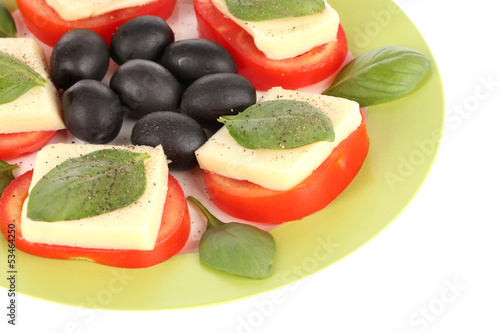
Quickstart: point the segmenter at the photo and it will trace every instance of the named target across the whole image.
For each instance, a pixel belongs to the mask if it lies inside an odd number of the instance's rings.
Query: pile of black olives
[[[131,134],[131,143],[135,145],[162,146],[170,162],[169,168],[173,170],[189,170],[197,165],[194,151],[207,141],[207,133],[218,129],[222,125],[217,120],[221,115],[237,114],[256,102],[256,91],[252,84],[245,78],[237,74],[237,66],[231,54],[219,44],[205,39],[190,39],[175,41],[174,34],[164,19],[154,16],[141,16],[124,23],[114,34],[109,47],[97,33],[87,29],[77,29],[67,32],[54,47],[50,63],[51,78],[57,86],[63,90],[62,107],[63,118],[68,129],[75,137],[89,143],[96,144],[108,143],[116,138],[121,128],[125,114],[136,121]],[[110,78],[109,86],[101,82],[108,71],[111,58],[119,66]]]

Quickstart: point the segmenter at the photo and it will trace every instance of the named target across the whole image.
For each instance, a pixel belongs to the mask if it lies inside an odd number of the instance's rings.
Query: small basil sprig
[[[226,5],[230,13],[241,20],[248,21],[259,21],[270,20],[288,17],[298,17],[316,14],[322,12],[325,8],[325,4],[324,0],[250,0],[243,1],[239,0],[226,0]]]
[[[35,86],[45,86],[45,79],[27,65],[18,59],[7,53],[0,50],[0,104],[8,103],[18,98]]]
[[[27,209],[27,216],[33,220],[53,222],[80,219],[104,214],[130,205],[142,196],[147,186],[144,160],[150,157],[145,153],[135,153],[130,151],[118,149],[105,149],[67,160],[52,169],[34,185],[30,193]]]
[[[199,250],[199,254],[201,262],[213,268],[232,274],[257,279],[267,278],[271,275],[276,251],[276,245],[272,235],[254,226],[235,222],[225,223],[221,221],[211,214],[198,200],[191,196],[186,199],[196,206],[204,215],[207,219],[207,228],[200,241]]]
[[[12,165],[4,161],[0,160],[0,196],[4,191],[5,189],[15,178],[13,174],[13,170],[17,168],[19,166],[16,164],[12,164]]]
[[[294,100],[277,99],[254,104],[238,115],[219,117],[220,122],[224,123],[232,137],[241,145],[246,148],[253,149],[261,148],[274,149],[288,149],[295,148],[319,141],[334,141],[335,135],[331,119],[322,111],[308,103]]]
[[[9,37],[16,37],[17,33],[17,31],[15,23],[13,18],[9,10],[1,3],[0,4],[0,38]]]
[[[374,105],[387,102],[398,98],[412,91],[428,71],[431,65],[431,60],[424,54],[418,51],[408,48],[400,46],[385,46],[367,52],[355,58],[344,67],[338,74],[331,85],[322,94],[327,95],[346,98],[358,102],[361,107]]]

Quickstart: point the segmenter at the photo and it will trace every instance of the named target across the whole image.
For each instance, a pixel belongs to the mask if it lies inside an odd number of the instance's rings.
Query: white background
[[[397,333],[436,332],[500,332],[500,281],[499,258],[500,252],[499,201],[500,173],[498,136],[500,125],[500,27],[495,2],[486,0],[467,1],[419,0],[399,0],[399,4],[420,30],[437,60],[444,83],[447,111],[444,137],[438,156],[425,184],[406,210],[383,232],[363,247],[334,265],[292,286],[245,300],[217,306],[185,310],[150,312],[117,312],[97,311],[83,320],[77,309],[45,302],[22,295],[18,296],[18,326],[8,326],[5,315],[0,316],[0,327],[2,332],[190,332],[371,332]]]

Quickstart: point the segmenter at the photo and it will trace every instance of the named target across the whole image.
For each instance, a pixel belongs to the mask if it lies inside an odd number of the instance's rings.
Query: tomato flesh
[[[46,145],[51,139],[57,131],[34,131],[32,132],[26,132],[14,133],[0,134],[0,160],[7,160],[16,158],[26,154],[32,153],[37,151]]]
[[[43,257],[61,259],[86,259],[98,263],[111,266],[127,268],[137,268],[153,266],[166,260],[180,251],[186,243],[189,236],[191,223],[187,204],[181,186],[173,176],[169,175],[167,196],[164,207],[161,224],[154,250],[126,250],[94,249],[37,243],[25,240],[22,235],[22,229],[20,223],[22,206],[27,196],[32,177],[32,171],[28,171],[11,182],[4,192],[0,200],[0,227],[3,234],[10,242],[8,230],[15,230],[15,248],[27,253]]]
[[[112,35],[121,24],[135,17],[145,15],[156,15],[166,20],[172,14],[177,2],[176,0],[159,0],[143,5],[118,10],[98,16],[72,21],[68,21],[60,17],[56,11],[47,4],[45,0],[17,0],[17,5],[29,30],[42,42],[50,46],[54,46],[61,36],[67,31],[78,28],[87,28],[95,31],[101,35],[109,45]]]
[[[331,76],[339,70],[347,55],[347,42],[343,27],[339,26],[337,41],[318,46],[306,53],[293,58],[278,60],[269,59],[256,47],[252,36],[217,9],[210,0],[193,0],[200,37],[212,40],[224,46],[234,57],[238,66],[238,73],[250,80],[257,90],[267,90],[278,85],[287,89],[294,89],[311,85],[319,82]]]
[[[226,213],[240,219],[256,222],[277,223],[299,220],[324,208],[332,202],[352,181],[360,169],[368,153],[369,142],[364,119],[361,125],[334,149],[328,158],[306,179],[298,185],[288,191],[279,191],[268,189],[256,184],[243,180],[234,179],[205,171],[204,176],[207,190],[211,199],[216,206]]]

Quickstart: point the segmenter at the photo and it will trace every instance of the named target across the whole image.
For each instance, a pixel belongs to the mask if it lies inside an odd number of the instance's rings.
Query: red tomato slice
[[[14,133],[0,134],[0,160],[7,160],[16,158],[23,155],[37,151],[46,145],[55,134],[58,131],[35,131],[31,132],[26,132]]]
[[[287,89],[294,89],[315,84],[329,77],[339,70],[347,55],[347,43],[345,33],[340,25],[336,42],[332,42],[316,47],[307,53],[296,57],[280,60],[270,60],[255,46],[252,36],[223,14],[214,6],[210,0],[193,0],[200,37],[212,40],[224,46],[234,57],[238,66],[239,73],[251,81],[257,90],[267,90],[275,86],[280,86]]]
[[[9,230],[15,230],[15,245],[17,249],[37,256],[60,259],[72,259],[76,258],[87,259],[105,265],[127,268],[137,268],[148,267],[163,262],[180,251],[184,246],[189,236],[191,223],[188,208],[183,191],[176,179],[170,175],[169,177],[167,198],[164,207],[162,222],[154,250],[123,250],[93,249],[28,242],[23,237],[20,223],[22,206],[27,196],[32,177],[32,171],[28,171],[11,182],[4,192],[0,200],[0,229],[10,244],[12,240],[12,235],[9,239]]]
[[[279,191],[271,190],[247,181],[233,179],[209,172],[204,173],[206,186],[209,196],[216,206],[228,214],[244,220],[257,222],[276,223],[286,222],[301,219],[326,207],[350,184],[362,166],[368,152],[369,142],[364,118],[362,124],[333,150],[329,157],[306,179],[301,183],[288,191]]]
[[[101,35],[109,45],[112,35],[121,24],[135,17],[145,15],[154,15],[159,16],[166,20],[172,14],[176,4],[176,0],[158,0],[144,5],[122,9],[98,16],[74,21],[69,21],[62,19],[52,7],[48,6],[45,0],[17,0],[17,4],[20,11],[29,30],[41,41],[50,46],[54,46],[61,36],[69,30],[77,28],[87,28],[95,31]]]

